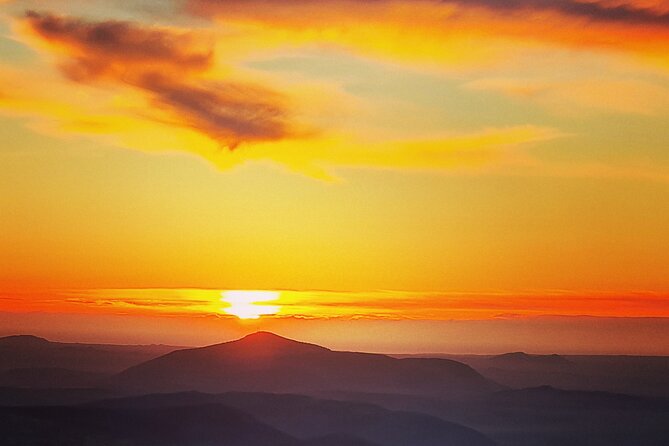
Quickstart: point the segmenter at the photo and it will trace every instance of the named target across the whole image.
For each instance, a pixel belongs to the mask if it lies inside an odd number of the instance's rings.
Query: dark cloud
[[[185,84],[153,72],[141,79],[140,84],[144,89],[153,93],[153,101],[159,106],[176,110],[185,123],[219,141],[226,141],[229,148],[233,149],[241,142],[259,140],[279,140],[291,132],[286,121],[286,108],[281,97],[275,93],[260,87],[228,83],[205,87]]]
[[[555,11],[570,16],[600,22],[619,22],[638,25],[652,25],[665,26],[669,25],[669,12],[662,12],[637,4],[633,1],[610,3],[580,0],[405,0],[409,3],[439,3],[454,4],[464,8],[478,7],[496,11],[507,14],[520,13],[531,11]],[[271,8],[283,7],[287,8],[303,6],[313,6],[318,0],[287,0],[280,2],[267,2],[267,0],[188,0],[188,9],[199,14],[225,13],[225,8],[232,5],[237,7],[246,4],[250,13],[261,4]],[[347,2],[356,3],[351,0],[319,0],[325,7],[329,5],[341,5]],[[363,3],[379,4],[388,3],[392,0],[362,0]]]
[[[214,52],[191,33],[157,28],[146,28],[127,22],[114,21],[92,22],[50,14],[44,14],[33,11],[27,11],[26,18],[32,30],[43,39],[65,46],[74,51],[73,56],[79,57],[82,63],[103,68],[115,63],[170,66],[184,70],[190,69],[201,70],[211,65]]]
[[[641,25],[654,25],[665,26],[669,25],[669,13],[663,13],[650,9],[637,6],[632,2],[609,5],[599,2],[587,2],[580,0],[450,0],[444,0],[445,3],[456,3],[465,6],[477,6],[507,12],[520,12],[528,10],[543,10],[556,11],[566,15],[587,19],[592,21],[619,22]]]
[[[90,22],[79,19],[29,11],[26,15],[26,21],[30,28],[38,37],[54,46],[59,54],[65,54],[60,66],[63,73],[76,82],[103,82],[119,84],[145,92],[154,106],[171,112],[175,117],[174,124],[192,128],[232,149],[245,142],[283,139],[292,135],[288,121],[289,113],[281,95],[256,85],[228,82],[205,82],[198,76],[212,65],[213,53],[193,34],[163,28],[143,27],[133,23],[116,21]]]

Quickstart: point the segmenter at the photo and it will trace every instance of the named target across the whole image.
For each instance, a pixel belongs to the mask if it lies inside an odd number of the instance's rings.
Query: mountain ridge
[[[324,390],[342,390],[376,388],[380,390],[399,389],[408,393],[451,395],[486,392],[492,390],[499,390],[501,386],[485,378],[468,365],[445,359],[415,358],[399,359],[380,354],[337,351],[313,344],[293,340],[268,332],[257,332],[235,340],[208,346],[174,351],[129,368],[114,376],[111,381],[112,385],[128,389],[171,392],[176,391],[194,390],[213,393],[240,391],[306,393]]]
[[[0,337],[0,372],[15,369],[70,369],[78,371],[114,374],[134,365],[164,354],[182,348],[177,346],[159,345],[129,345],[72,343],[51,341],[45,338],[28,334]]]
[[[356,443],[368,443],[389,446],[435,446],[445,444],[464,446],[493,446],[494,442],[474,429],[425,414],[390,410],[368,403],[335,401],[294,394],[231,392],[219,394],[211,394],[196,392],[167,393],[107,399],[89,403],[85,407],[121,410],[129,408],[144,410],[151,410],[168,407],[196,407],[219,404],[249,414],[259,421],[301,440],[319,439],[319,443],[329,436],[347,436],[356,439]],[[324,444],[348,446],[348,443],[336,443],[334,438]],[[414,441],[424,435],[423,441]]]

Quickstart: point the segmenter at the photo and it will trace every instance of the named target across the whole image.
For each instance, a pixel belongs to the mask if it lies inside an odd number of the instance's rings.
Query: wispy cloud
[[[531,10],[541,10],[556,11],[568,16],[582,18],[592,21],[607,22],[619,22],[637,25],[646,25],[669,26],[669,13],[666,8],[662,8],[662,2],[651,2],[635,0],[623,0],[619,1],[603,0],[471,0],[464,1],[460,0],[450,0],[450,3],[456,3],[469,6],[478,6],[489,9],[516,13]]]
[[[467,82],[464,87],[471,90],[497,92],[512,98],[533,102],[559,114],[582,115],[589,112],[603,113],[607,114],[614,113],[652,115],[669,112],[669,89],[649,82],[632,80],[588,79],[561,80],[502,79],[489,78]]]
[[[375,0],[358,2],[345,0],[267,2],[262,0],[189,0],[187,8],[191,13],[216,18],[224,22],[238,20],[291,31],[298,41],[308,33],[311,39],[353,47],[366,53],[399,60],[421,61],[432,64],[460,65],[469,61],[487,61],[493,56],[508,53],[507,39],[525,42],[541,42],[573,48],[597,49],[616,52],[629,52],[649,56],[662,65],[669,40],[669,13],[665,3],[658,1],[628,0],[624,1],[586,0]],[[416,45],[414,39],[420,39],[422,45]]]
[[[153,106],[172,115],[172,124],[193,128],[225,146],[233,148],[244,142],[282,139],[293,135],[289,122],[289,111],[279,94],[263,87],[236,82],[202,80],[199,76],[212,65],[213,49],[194,34],[182,31],[149,27],[131,23],[114,21],[90,22],[79,19],[28,11],[25,22],[29,30],[58,55],[60,70],[72,81],[86,83],[111,83],[121,87],[134,89],[146,94]]]

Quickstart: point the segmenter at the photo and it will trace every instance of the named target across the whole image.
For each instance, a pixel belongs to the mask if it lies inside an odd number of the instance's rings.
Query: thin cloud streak
[[[355,292],[278,290],[280,296],[270,304],[280,307],[279,313],[271,318],[326,319],[415,320],[482,320],[545,316],[640,317],[669,318],[669,296],[663,293],[643,292],[550,291],[479,293],[388,291]],[[66,290],[36,295],[29,299],[12,299],[11,295],[2,296],[4,311],[28,312],[32,311],[51,312],[188,316],[215,316],[226,318],[220,302],[220,290],[210,289],[94,289],[90,290]]]
[[[669,26],[669,12],[646,7],[643,3],[632,1],[611,2],[592,0],[471,0],[464,1],[459,0],[445,0],[444,3],[456,3],[466,6],[476,6],[508,13],[520,13],[530,10],[541,10],[556,11],[569,16],[583,18],[590,21],[609,22],[618,22],[636,25],[646,25]]]
[[[444,0],[405,0],[405,3],[419,6],[433,4],[456,5],[463,8],[482,8],[506,14],[520,14],[530,11],[554,11],[570,16],[584,18],[592,21],[613,22],[620,22],[638,25],[650,25],[669,26],[669,12],[664,9],[649,7],[646,2],[630,1],[612,2],[593,0]],[[237,0],[190,0],[188,7],[190,11],[205,14],[250,2]],[[364,0],[360,2],[345,0],[326,0],[319,3],[331,6],[345,7],[357,3],[365,3],[371,5],[395,4],[400,2],[393,0]],[[313,2],[306,0],[288,0],[281,3],[287,7],[310,7]],[[256,4],[265,3],[266,7],[270,7],[268,2],[261,0],[255,0]]]
[[[375,0],[356,2],[344,0],[267,2],[262,0],[190,0],[185,9],[192,14],[215,19],[223,23],[248,23],[274,30],[289,30],[295,43],[302,41],[308,33],[310,39],[354,49],[368,55],[396,61],[418,62],[427,66],[439,66],[451,69],[468,65],[479,66],[494,60],[503,61],[513,54],[509,47],[510,40],[525,46],[534,42],[581,50],[591,50],[639,55],[666,67],[665,55],[669,44],[669,12],[664,8],[651,8],[644,2],[613,2],[578,0],[444,0]],[[268,39],[279,38],[289,41],[290,35],[278,36],[268,31]],[[414,40],[419,35],[421,44]]]

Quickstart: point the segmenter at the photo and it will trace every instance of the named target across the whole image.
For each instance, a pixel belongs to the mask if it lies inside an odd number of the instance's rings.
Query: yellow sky
[[[103,2],[15,0],[0,4],[0,291],[0,311],[89,312],[116,312],[104,290],[137,290],[161,313],[163,291],[197,289],[214,296],[195,312],[212,314],[223,290],[290,290],[281,302],[290,317],[366,317],[437,320],[491,318],[498,314],[666,317],[669,274],[669,6],[664,0],[523,0],[507,6],[491,0],[264,1],[216,0]],[[73,291],[91,298],[75,306],[68,298]]]

